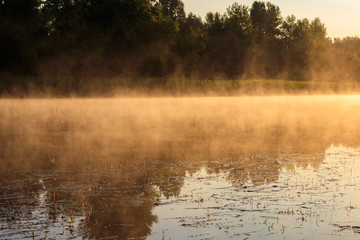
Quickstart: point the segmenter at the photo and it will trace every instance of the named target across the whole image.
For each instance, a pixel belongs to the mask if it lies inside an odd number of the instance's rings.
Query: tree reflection
[[[133,100],[100,100],[48,101],[0,102],[1,115],[5,117],[0,119],[0,142],[2,163],[0,167],[0,217],[1,227],[8,230],[0,238],[18,237],[17,229],[26,228],[29,235],[44,228],[48,229],[46,237],[68,237],[79,236],[91,238],[111,237],[126,238],[147,237],[157,219],[154,210],[161,200],[181,197],[181,191],[187,175],[196,173],[205,166],[208,174],[226,173],[227,179],[234,187],[251,184],[257,186],[277,181],[283,169],[291,170],[299,167],[318,166],[323,162],[325,149],[332,144],[333,139],[355,146],[358,140],[352,133],[357,130],[359,115],[343,108],[338,108],[338,112],[349,117],[339,121],[333,121],[333,109],[321,108],[321,104],[313,106],[313,102],[305,101],[304,106],[296,107],[289,103],[280,103],[271,98],[264,102],[257,99],[235,99],[215,100],[210,98],[205,100],[158,100],[139,99]]]
[[[264,155],[243,156],[236,158],[221,159],[217,161],[204,161],[156,160],[136,161],[132,159],[128,161],[122,160],[110,164],[96,163],[79,168],[65,169],[54,168],[49,170],[27,172],[20,176],[15,174],[10,179],[6,174],[2,176],[2,188],[3,196],[0,201],[2,211],[0,216],[1,220],[7,222],[3,227],[15,226],[15,229],[23,226],[18,222],[24,218],[28,221],[37,222],[41,225],[29,225],[30,233],[40,227],[50,229],[54,236],[80,236],[88,238],[114,237],[119,238],[134,238],[145,237],[151,234],[152,227],[157,221],[157,217],[153,212],[154,208],[162,202],[158,200],[163,196],[168,199],[180,197],[181,192],[187,173],[196,173],[205,165],[209,174],[218,174],[225,171],[228,181],[234,186],[239,186],[251,184],[258,186],[276,181],[282,168],[290,169],[294,166],[304,166],[321,162],[321,158],[300,158],[293,162],[295,156],[289,157],[292,161],[286,161],[287,157],[283,155],[272,154]],[[21,209],[25,212],[38,211],[36,215],[27,214],[23,216],[21,211],[15,209]],[[163,152],[158,156],[163,156]]]
[[[145,237],[150,234],[153,223],[157,221],[157,217],[153,215],[152,211],[154,207],[153,201],[159,195],[152,187],[144,181],[136,181],[140,179],[131,179],[134,181],[114,181],[105,188],[97,193],[89,195],[86,201],[92,208],[91,212],[84,226],[85,229],[88,229],[88,238],[113,237],[123,239]]]

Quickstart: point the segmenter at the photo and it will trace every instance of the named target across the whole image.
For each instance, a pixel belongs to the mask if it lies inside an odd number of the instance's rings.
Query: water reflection
[[[307,155],[298,155],[286,156],[288,164],[281,167],[277,178],[269,180],[266,174],[261,177],[263,184],[253,180],[249,173],[244,175],[244,168],[240,169],[239,179],[232,174],[238,169],[237,163],[227,162],[216,171],[206,166],[195,173],[187,175],[181,194],[175,199],[170,200],[162,199],[163,205],[153,210],[160,220],[154,227],[149,239],[157,239],[163,236],[174,238],[192,238],[196,239],[209,238],[223,239],[228,238],[277,239],[287,237],[298,239],[320,239],[326,237],[327,239],[356,238],[360,228],[360,212],[356,210],[360,207],[360,203],[358,195],[360,179],[360,149],[347,148],[340,146],[330,146],[322,156]],[[261,164],[255,165],[253,171],[269,167]],[[304,164],[297,164],[301,158],[305,159]],[[286,167],[292,164],[288,162],[293,162],[291,169]],[[283,155],[277,159],[283,159]],[[183,226],[176,228],[172,226]]]
[[[340,147],[339,142],[352,146],[359,146],[359,138],[352,133],[358,129],[357,122],[360,118],[360,113],[356,112],[360,104],[345,97],[247,98],[232,98],[81,100],[0,100],[0,148],[0,156],[2,163],[0,167],[0,239],[29,237],[41,238],[149,238],[158,239],[163,237],[177,239],[186,232],[191,238],[212,237],[245,237],[249,234],[256,238],[270,237],[276,238],[290,229],[291,234],[300,235],[296,228],[314,231],[321,226],[323,233],[340,229],[343,235],[347,226],[360,226],[354,221],[345,221],[347,214],[352,215],[357,206],[356,194],[348,189],[357,190],[358,178],[356,174],[359,150]],[[333,211],[332,220],[322,214],[327,211]],[[335,118],[340,113],[342,118]],[[342,221],[334,221],[335,217]]]
[[[310,229],[308,237],[312,236],[311,231],[326,234],[341,230],[341,236],[347,236],[347,228],[359,226],[357,209],[360,205],[357,195],[360,185],[360,150],[348,148],[331,146],[322,154],[297,154],[257,155],[235,159],[226,158],[215,161],[191,161],[183,162],[158,160],[137,162],[126,162],[114,164],[89,164],[80,172],[68,169],[5,173],[1,174],[0,222],[1,228],[0,238],[19,238],[36,236],[34,238],[118,238],[122,239],[143,238],[158,239],[164,237],[175,239],[185,236],[195,236],[223,238],[232,237],[246,237],[246,233],[257,239],[270,234],[274,239],[287,232],[296,235],[302,235],[301,231]]]

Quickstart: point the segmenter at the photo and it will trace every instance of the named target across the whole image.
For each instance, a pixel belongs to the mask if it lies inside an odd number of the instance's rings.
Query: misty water
[[[277,97],[130,98],[112,99],[62,99],[0,100],[0,239],[208,239],[354,239],[360,237],[360,96],[283,96]]]

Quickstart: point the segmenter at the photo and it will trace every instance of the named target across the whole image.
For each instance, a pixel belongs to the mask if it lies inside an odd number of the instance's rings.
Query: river
[[[360,134],[360,96],[354,95],[337,96],[276,96],[254,97],[205,97],[90,99],[0,99],[0,238],[73,239],[277,239],[319,239],[358,238],[360,231]]]

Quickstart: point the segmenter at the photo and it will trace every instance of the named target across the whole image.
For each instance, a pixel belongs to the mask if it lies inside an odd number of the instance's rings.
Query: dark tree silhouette
[[[93,91],[107,92],[114,87],[128,86],[133,87],[166,87],[170,77],[185,77],[185,83],[195,78],[199,79],[221,77],[227,79],[252,78],[283,78],[293,80],[341,80],[343,75],[348,80],[360,80],[360,53],[356,47],[357,37],[353,38],[337,39],[333,42],[327,38],[325,25],[317,18],[311,21],[307,19],[298,20],[293,16],[282,18],[279,6],[267,2],[255,1],[250,8],[236,2],[227,8],[224,14],[208,12],[204,21],[199,17],[191,13],[186,15],[183,2],[179,0],[111,0],[107,1],[95,0],[2,0],[0,4],[0,92],[11,94],[13,87],[25,91],[30,86],[41,89],[49,88],[62,95],[72,94],[89,94]],[[325,74],[333,69],[339,69],[339,73]],[[116,78],[122,81],[112,81]]]

